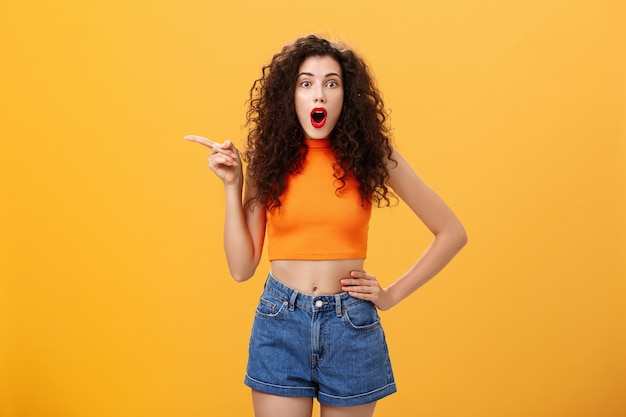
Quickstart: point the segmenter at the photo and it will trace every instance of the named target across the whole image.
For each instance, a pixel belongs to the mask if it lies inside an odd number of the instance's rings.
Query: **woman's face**
[[[299,68],[295,96],[295,108],[299,122],[303,129],[306,139],[327,139],[335,126],[341,114],[343,104],[344,90],[341,68],[338,62],[330,56],[311,56],[303,61]]]

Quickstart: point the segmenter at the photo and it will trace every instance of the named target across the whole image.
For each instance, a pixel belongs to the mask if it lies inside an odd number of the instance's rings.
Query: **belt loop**
[[[295,307],[295,303],[298,295],[298,291],[294,289],[290,297],[289,304],[289,309],[290,311],[294,311]]]
[[[340,294],[336,294],[334,295],[335,299],[335,306],[336,316],[338,317],[342,317],[342,313],[341,296]]]

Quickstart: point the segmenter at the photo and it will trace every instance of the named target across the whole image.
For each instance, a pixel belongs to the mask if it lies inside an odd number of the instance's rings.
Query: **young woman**
[[[363,60],[347,47],[312,35],[296,40],[274,56],[250,91],[250,105],[247,116],[250,129],[243,157],[231,142],[217,143],[196,135],[184,138],[210,147],[209,168],[223,181],[226,203],[224,246],[230,273],[237,282],[251,278],[259,264],[267,227],[269,260],[272,266],[257,308],[251,338],[245,384],[251,387],[256,417],[311,417],[313,397],[318,399],[322,417],[372,416],[377,400],[397,391],[377,310],[389,310],[434,277],[466,243],[466,233],[454,213],[417,175],[401,155],[391,145],[383,101]],[[371,206],[388,206],[397,195],[435,235],[431,245],[409,270],[385,288],[380,285],[376,276],[364,271]],[[248,163],[244,179],[242,159]]]

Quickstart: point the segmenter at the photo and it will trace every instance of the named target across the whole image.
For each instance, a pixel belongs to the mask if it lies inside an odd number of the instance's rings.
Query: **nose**
[[[315,89],[314,102],[317,103],[325,103],[326,101],[324,93],[322,86],[317,85]]]

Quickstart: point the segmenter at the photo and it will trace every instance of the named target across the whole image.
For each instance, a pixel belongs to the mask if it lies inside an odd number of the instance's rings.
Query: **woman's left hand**
[[[386,310],[392,307],[393,305],[390,295],[387,289],[381,287],[375,276],[368,274],[364,271],[351,271],[351,277],[342,279],[341,282],[343,291],[347,291],[350,295],[356,298],[371,301],[379,310]]]

